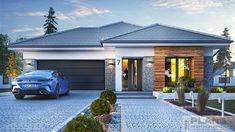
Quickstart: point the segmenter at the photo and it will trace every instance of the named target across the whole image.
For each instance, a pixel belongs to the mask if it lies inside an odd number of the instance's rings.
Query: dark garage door
[[[82,90],[103,90],[104,88],[104,73],[105,75],[104,61],[96,60],[69,60],[71,61],[65,60],[38,60],[37,63],[37,69],[43,70],[48,69],[52,70],[56,70],[64,76],[66,77],[69,82],[69,85],[71,89]]]

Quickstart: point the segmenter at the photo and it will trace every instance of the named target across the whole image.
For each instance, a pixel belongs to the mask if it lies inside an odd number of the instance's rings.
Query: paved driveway
[[[0,93],[0,132],[9,132],[7,131],[16,132],[35,131],[46,132],[50,131],[59,124],[63,122],[78,111],[86,106],[87,104],[92,102],[99,95],[99,91],[72,91],[69,96],[63,96],[56,100],[52,99],[44,98],[36,96],[26,96],[26,100],[15,100],[11,93]]]
[[[225,130],[225,128],[221,128],[221,127],[206,120],[207,124],[203,122],[202,123],[202,124],[195,122],[200,120],[198,119],[200,118],[194,117],[191,113],[184,111],[180,110],[180,109],[162,101],[161,101],[154,99],[121,99],[117,101],[121,104],[121,111],[122,131],[125,132],[179,132],[183,131],[192,132],[190,131],[196,132],[194,131],[201,132],[216,132]],[[226,131],[232,131],[227,129]]]

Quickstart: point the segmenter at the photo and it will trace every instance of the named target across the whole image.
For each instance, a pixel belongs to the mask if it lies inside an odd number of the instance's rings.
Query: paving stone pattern
[[[154,99],[147,99],[143,100],[139,99],[122,99],[118,101],[121,105],[121,121],[122,131],[125,132],[167,132],[165,131],[173,132],[177,132],[184,131],[183,128],[183,118],[192,116],[192,114],[186,112],[182,112],[181,110],[175,108],[168,104],[158,100]],[[196,131],[203,132],[201,131],[207,132],[218,131],[218,127],[214,129],[208,130],[194,130]]]
[[[0,132],[36,132],[34,131],[43,132],[48,132],[58,125],[63,122],[78,111],[86,106],[87,104],[92,102],[99,95],[99,91],[72,91],[69,96],[63,96],[56,100],[43,97],[33,96],[29,96],[24,100],[16,100],[11,93],[0,93]]]

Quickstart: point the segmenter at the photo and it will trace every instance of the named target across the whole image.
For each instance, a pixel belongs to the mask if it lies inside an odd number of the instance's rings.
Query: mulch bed
[[[177,101],[171,100],[165,100],[171,103],[180,107],[182,107],[187,110],[198,115],[203,116],[221,116],[221,112],[216,111],[208,108],[206,108],[204,112],[198,112],[196,108],[196,104],[194,108],[191,106],[192,104],[188,102],[186,102],[183,104],[178,103]],[[225,116],[231,116],[226,114],[225,114]]]

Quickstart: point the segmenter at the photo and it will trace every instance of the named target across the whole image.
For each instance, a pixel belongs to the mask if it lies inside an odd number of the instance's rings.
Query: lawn
[[[11,90],[11,88],[0,88],[0,93],[5,92],[10,92]]]
[[[235,114],[235,100],[225,100],[225,111],[227,111]],[[212,100],[208,101],[208,104],[207,105],[211,107],[217,108],[221,110],[221,104],[217,102],[219,101],[217,100]]]

